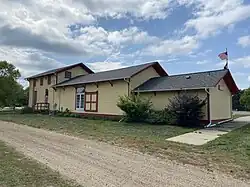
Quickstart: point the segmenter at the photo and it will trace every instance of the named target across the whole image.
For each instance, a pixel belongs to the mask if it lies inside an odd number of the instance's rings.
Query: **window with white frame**
[[[85,88],[83,87],[79,88],[77,88],[76,91],[76,110],[80,110],[83,111],[84,109],[85,95]]]

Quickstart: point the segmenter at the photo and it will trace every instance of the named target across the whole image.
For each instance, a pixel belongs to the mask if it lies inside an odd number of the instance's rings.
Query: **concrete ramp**
[[[218,126],[204,129],[199,130],[174,137],[166,139],[166,140],[171,141],[182,143],[184,143],[194,145],[202,145],[219,137],[231,131],[244,126],[249,123],[250,123],[250,118],[249,116],[247,117],[242,117],[235,120],[231,122],[225,123]]]

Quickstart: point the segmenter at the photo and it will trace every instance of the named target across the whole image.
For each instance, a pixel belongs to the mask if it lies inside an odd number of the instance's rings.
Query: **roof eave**
[[[223,78],[223,79],[227,85],[229,89],[233,96],[235,94],[239,91],[239,89],[234,80],[230,71],[228,69],[228,71],[224,77]]]
[[[60,83],[56,85],[54,85],[54,87],[58,87],[73,86],[83,84],[91,84],[103,82],[113,81],[126,79],[131,77],[121,77],[123,78],[109,79],[94,81],[89,81],[76,83],[68,84],[64,84],[60,85]],[[69,79],[68,81],[70,81]]]
[[[178,91],[193,90],[200,90],[205,89],[212,88],[214,87],[199,87],[195,88],[182,88],[168,89],[161,89],[155,90],[157,89],[153,90],[134,90],[131,92],[142,92],[140,93],[147,92],[161,92],[174,91]]]

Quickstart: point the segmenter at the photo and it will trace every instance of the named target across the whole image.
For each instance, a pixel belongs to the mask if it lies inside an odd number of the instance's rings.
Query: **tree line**
[[[233,110],[244,111],[250,111],[250,88],[247,89],[239,90],[238,93],[235,94],[232,98],[232,104]]]
[[[29,88],[24,89],[24,87],[20,84],[19,84],[17,80],[21,77],[21,75],[19,71],[13,64],[9,63],[6,61],[0,61],[0,108],[3,107],[8,107],[27,106],[28,104],[28,98]]]

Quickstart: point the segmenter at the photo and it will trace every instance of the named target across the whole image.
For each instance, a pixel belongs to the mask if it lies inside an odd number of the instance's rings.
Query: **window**
[[[52,84],[51,83],[51,76],[49,74],[48,79],[48,85]]]
[[[84,106],[85,100],[84,102],[85,98],[85,88],[81,87],[83,88],[77,88],[76,91],[76,110],[84,110]]]
[[[49,94],[48,89],[45,89],[45,103],[48,103],[48,96]]]
[[[65,78],[69,78],[70,80],[72,73],[68,71],[67,71],[65,71]]]
[[[40,86],[43,86],[43,78],[40,78]]]
[[[85,111],[93,112],[97,112],[98,110],[98,92],[85,92]]]
[[[33,82],[33,87],[36,87],[36,79],[34,79]]]

